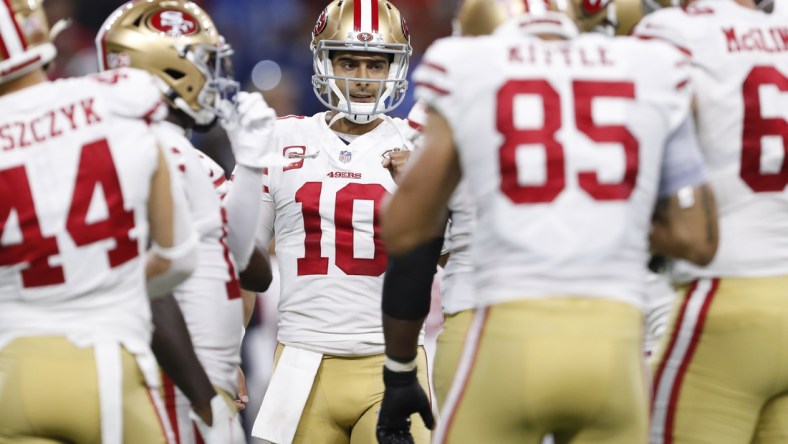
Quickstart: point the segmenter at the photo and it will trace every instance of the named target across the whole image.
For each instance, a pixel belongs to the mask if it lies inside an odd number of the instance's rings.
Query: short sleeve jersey
[[[698,135],[720,214],[720,244],[714,259],[709,266],[701,268],[682,263],[677,266],[678,274],[692,277],[740,276],[747,277],[788,273],[788,121],[788,55],[788,26],[784,15],[768,14],[740,6],[733,1],[698,1],[686,9],[670,8],[647,15],[634,32],[641,38],[668,41],[692,57],[691,77],[694,84]]]
[[[278,119],[269,142],[269,152],[279,153],[293,162],[287,166],[267,169],[263,196],[264,204],[275,206],[274,234],[281,281],[280,315],[278,337],[280,342],[330,354],[354,356],[383,353],[381,305],[383,275],[387,264],[385,247],[379,235],[380,225],[378,210],[384,198],[394,192],[396,186],[389,171],[382,166],[383,154],[392,149],[411,149],[412,129],[405,120],[385,118],[373,131],[346,142],[327,126],[325,112],[310,117],[290,116]]]
[[[572,295],[609,298],[642,307],[650,219],[657,195],[665,140],[688,117],[690,93],[688,65],[683,54],[666,44],[587,34],[572,40],[545,41],[529,36],[507,34],[487,37],[441,39],[431,46],[414,75],[417,97],[442,114],[450,122],[463,173],[478,213],[472,247],[479,304],[486,305],[513,299]]]
[[[145,287],[144,254],[148,240],[147,205],[151,179],[157,167],[158,145],[148,122],[167,116],[161,94],[152,77],[141,71],[126,69],[40,84],[0,98],[0,283],[0,342],[16,336],[34,334],[60,334],[88,337],[98,333],[133,340],[146,347],[150,337],[150,309]]]

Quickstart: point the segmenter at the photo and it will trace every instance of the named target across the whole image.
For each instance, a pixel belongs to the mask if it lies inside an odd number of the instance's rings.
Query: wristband
[[[415,358],[411,361],[406,363],[402,363],[394,360],[386,356],[384,364],[384,367],[391,371],[399,373],[408,372],[415,370],[417,366],[417,359]]]

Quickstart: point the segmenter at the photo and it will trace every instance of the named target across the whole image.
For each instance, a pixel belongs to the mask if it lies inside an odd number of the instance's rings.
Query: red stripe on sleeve
[[[432,84],[424,82],[415,82],[415,86],[420,87],[424,87],[429,89],[441,95],[446,95],[450,93],[450,91],[441,88]]]
[[[432,69],[438,71],[442,73],[447,73],[447,69],[444,67],[431,62],[426,61],[421,63],[421,66]]]
[[[2,60],[6,60],[10,58],[10,56],[8,50],[2,37],[2,35],[0,35],[0,58],[2,58]]]
[[[634,37],[643,40],[657,40],[665,42],[670,44],[680,51],[686,55],[690,57],[692,56],[692,52],[688,48],[678,45],[671,41],[667,39],[661,37],[655,36],[650,36],[639,34],[635,34]]]

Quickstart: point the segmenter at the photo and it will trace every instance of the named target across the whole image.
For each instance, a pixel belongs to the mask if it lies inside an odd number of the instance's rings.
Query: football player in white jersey
[[[383,199],[395,190],[395,172],[382,166],[382,159],[392,150],[412,149],[408,122],[385,115],[401,103],[407,88],[406,76],[411,52],[410,37],[406,22],[394,5],[386,0],[337,0],[328,4],[317,20],[312,37],[315,74],[312,79],[316,94],[329,110],[310,117],[290,116],[279,119],[267,144],[270,150],[286,157],[286,165],[267,168],[263,197],[263,213],[257,245],[266,248],[274,235],[281,280],[276,367],[252,432],[253,436],[279,443],[349,442],[374,442],[377,413],[384,389],[381,370],[384,358],[380,307],[383,276],[388,261],[379,234],[377,210]],[[427,443],[430,434],[423,423],[414,427],[418,442]],[[422,349],[420,357],[424,370],[419,377],[427,388],[426,357]]]
[[[448,207],[450,216],[446,231],[445,251],[448,255],[441,283],[441,299],[444,316],[443,328],[438,338],[433,369],[433,380],[438,408],[442,405],[452,380],[473,314],[474,300],[472,290],[471,275],[473,271],[470,247],[474,216],[471,196],[465,181],[461,181],[451,198]],[[462,36],[473,36],[488,35],[503,22],[524,12],[526,3],[522,0],[465,0],[459,5],[454,24],[454,34]],[[639,0],[618,1],[614,9],[608,1],[595,5],[576,1],[573,18],[582,32],[599,32],[607,34],[627,35],[641,17]],[[423,127],[426,111],[420,102],[411,111],[407,120],[417,129]]]
[[[126,3],[109,16],[96,39],[100,63],[104,69],[121,65],[144,69],[161,80],[164,97],[170,109],[170,118],[155,129],[160,143],[176,163],[184,184],[192,220],[200,233],[199,264],[192,277],[175,290],[173,296],[157,302],[170,308],[168,317],[153,317],[156,324],[186,323],[196,357],[189,344],[175,344],[172,337],[155,334],[153,348],[167,375],[180,366],[202,366],[206,373],[201,379],[186,381],[164,376],[164,396],[178,443],[187,444],[204,441],[211,443],[236,443],[245,441],[233,400],[237,394],[244,309],[238,271],[248,268],[260,204],[259,191],[262,187],[262,139],[276,118],[259,94],[240,93],[237,106],[234,101],[238,86],[232,78],[230,59],[232,51],[219,34],[210,17],[194,3],[180,0],[156,0]],[[237,164],[235,175],[236,186],[227,195],[223,206],[218,188],[226,188],[224,174],[216,163],[196,150],[187,138],[189,130],[211,127],[220,118],[228,132]],[[197,409],[206,396],[211,408],[205,413]],[[270,268],[254,269],[257,275],[271,277]],[[189,414],[193,404],[196,415]]]
[[[397,191],[383,210],[384,237],[391,256],[405,257],[433,237],[440,212],[464,172],[474,199],[476,223],[472,246],[477,310],[442,415],[435,442],[537,443],[549,432],[560,442],[587,443],[644,443],[647,435],[647,392],[642,364],[642,309],[649,241],[653,250],[705,264],[711,260],[716,249],[716,215],[693,130],[687,64],[683,54],[666,44],[579,33],[567,15],[547,10],[544,1],[529,2],[529,12],[499,27],[492,37],[442,39],[432,45],[414,76],[417,96],[430,106],[424,132],[424,145],[407,168]],[[387,354],[392,360],[415,350],[412,330],[389,333],[388,326],[404,330],[406,325],[386,324]],[[424,398],[411,392],[410,401],[393,399],[403,412],[421,411]],[[402,297],[398,309],[417,304]]]
[[[41,1],[13,0],[0,3],[0,265],[0,442],[170,443],[172,436],[159,394],[155,360],[150,349],[151,315],[148,296],[163,296],[187,277],[195,265],[196,236],[186,213],[186,204],[150,125],[167,114],[154,78],[141,71],[125,69],[85,77],[49,82],[42,68],[56,56]],[[149,240],[153,247],[146,253]]]
[[[676,300],[668,327],[654,362],[655,375],[651,438],[652,443],[775,443],[788,441],[788,378],[778,364],[788,358],[786,344],[780,333],[788,327],[788,304],[784,296],[788,283],[788,106],[788,26],[784,17],[760,11],[750,0],[733,1],[698,1],[684,8],[667,8],[646,16],[636,30],[637,37],[669,41],[690,57],[699,140],[720,210],[720,248],[713,262],[703,268],[680,262],[672,265],[673,280],[687,283]]]

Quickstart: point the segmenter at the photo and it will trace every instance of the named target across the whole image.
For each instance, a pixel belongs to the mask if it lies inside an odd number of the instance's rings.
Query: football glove
[[[383,374],[385,389],[377,423],[376,434],[379,444],[412,444],[414,440],[410,432],[410,415],[419,412],[427,428],[432,429],[435,423],[430,404],[427,396],[417,380],[417,369],[403,372],[397,372],[384,367]]]
[[[229,138],[236,163],[242,165],[253,168],[264,168],[265,164],[264,157],[266,153],[266,139],[272,130],[276,117],[275,111],[268,106],[260,93],[239,92],[235,109],[228,113],[229,117],[220,121]]]
[[[234,413],[222,396],[217,394],[211,399],[212,425],[208,426],[202,419],[191,410],[190,417],[195,423],[203,440],[207,444],[246,444],[245,434],[235,412]]]

